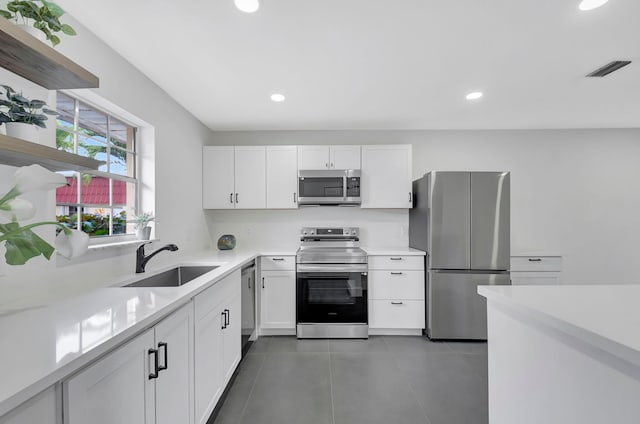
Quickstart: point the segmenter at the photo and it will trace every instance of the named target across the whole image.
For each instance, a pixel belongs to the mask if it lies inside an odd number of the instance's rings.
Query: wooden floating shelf
[[[0,134],[0,164],[8,165],[17,167],[38,164],[52,171],[80,171],[90,169],[98,169],[101,163],[100,161],[55,149],[50,147]]]
[[[22,30],[12,23],[4,18],[0,18],[0,67],[4,68],[50,90],[82,88],[95,88],[99,86],[99,78],[36,38]]]

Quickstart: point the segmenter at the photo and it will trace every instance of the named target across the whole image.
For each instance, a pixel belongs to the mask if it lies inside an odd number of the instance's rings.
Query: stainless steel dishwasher
[[[255,311],[256,293],[255,289],[256,273],[255,261],[252,261],[241,269],[241,280],[242,288],[241,292],[242,338],[242,354],[245,355],[251,344],[256,338],[256,315]]]

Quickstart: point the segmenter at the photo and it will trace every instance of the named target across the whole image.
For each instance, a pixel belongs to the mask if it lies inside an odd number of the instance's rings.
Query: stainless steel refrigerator
[[[412,183],[415,199],[414,208],[409,211],[409,245],[427,252],[427,266],[426,315],[428,336],[433,339],[453,339],[486,340],[486,300],[477,294],[477,285],[510,285],[510,172],[437,172],[429,173]]]

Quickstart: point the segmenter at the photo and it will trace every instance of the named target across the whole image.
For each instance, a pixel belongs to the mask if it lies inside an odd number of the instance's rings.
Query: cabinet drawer
[[[238,270],[214,284],[214,285],[194,297],[195,313],[195,321],[199,320],[217,307],[222,302],[234,294],[234,290],[240,292],[241,288],[239,284],[234,285],[232,276],[237,276],[239,278],[240,271]]]
[[[425,276],[424,271],[414,271],[416,270],[406,271],[374,270],[369,272],[368,286],[369,292],[369,299],[381,300],[396,299],[402,299],[425,300]]]
[[[295,256],[261,256],[260,261],[260,266],[262,271],[269,270],[295,270]]]
[[[420,329],[425,328],[425,302],[416,300],[371,300],[369,303],[369,328],[396,329]]]
[[[510,276],[512,285],[560,285],[560,272],[518,272],[511,272]]]
[[[558,256],[511,256],[511,271],[561,271],[562,267],[562,257]]]
[[[424,256],[410,256],[394,255],[392,256],[369,256],[368,259],[369,264],[368,267],[371,270],[424,270]]]

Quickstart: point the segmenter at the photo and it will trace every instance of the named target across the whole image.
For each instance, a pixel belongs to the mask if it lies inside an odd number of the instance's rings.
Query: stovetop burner
[[[296,258],[296,262],[300,264],[340,264],[367,263],[367,253],[359,247],[359,228],[355,227],[333,228],[320,227],[322,228],[312,228],[306,227],[301,230],[301,245],[297,252]]]

